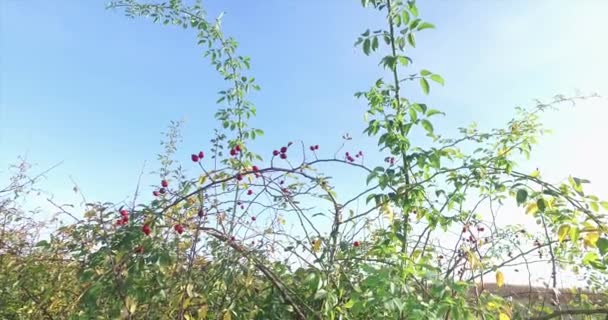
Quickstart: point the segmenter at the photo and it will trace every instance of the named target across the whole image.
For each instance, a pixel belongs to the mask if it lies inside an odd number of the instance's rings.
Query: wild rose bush
[[[221,32],[221,20],[208,21],[200,2],[190,6],[175,0],[165,3],[142,3],[132,0],[121,0],[108,5],[133,17],[145,17],[157,22],[196,30],[198,44],[229,87],[219,92],[218,127],[212,134],[208,150],[192,150],[190,159],[176,159],[182,122],[172,122],[163,137],[158,184],[150,191],[154,201],[144,201],[146,188],[139,186],[131,203],[87,202],[85,212],[61,211],[74,221],[57,229],[48,239],[36,241],[35,220],[18,224],[14,217],[25,218],[23,211],[14,207],[14,186],[2,194],[3,228],[0,267],[0,314],[3,319],[486,319],[545,319],[571,314],[605,316],[606,268],[608,262],[607,203],[584,191],[585,179],[570,177],[567,183],[553,184],[537,172],[520,172],[516,160],[529,155],[539,136],[544,133],[540,117],[545,110],[558,104],[589,98],[558,96],[518,113],[505,127],[485,132],[473,126],[460,129],[457,137],[443,137],[432,121],[444,113],[425,104],[409,100],[403,93],[416,85],[427,95],[433,85],[444,85],[443,77],[429,70],[405,71],[413,61],[407,54],[415,47],[417,33],[435,27],[421,18],[414,1],[362,0],[363,5],[385,17],[385,29],[364,31],[354,44],[368,56],[378,56],[386,75],[355,96],[368,103],[366,134],[377,138],[378,150],[343,149],[330,151],[318,142],[288,141],[272,150],[250,150],[251,141],[260,138],[264,132],[247,124],[257,111],[247,94],[260,88],[249,73],[250,59],[237,53],[237,42]],[[500,269],[516,262],[544,261],[552,267],[552,288],[557,288],[557,273],[567,270],[585,274],[597,296],[580,295],[564,310],[557,294],[554,302],[510,300],[485,289],[485,283],[494,282],[500,287],[509,282]],[[496,225],[497,206],[515,202],[524,214],[535,216],[542,232],[534,234],[514,225]],[[339,193],[341,182],[324,171],[340,165],[367,177],[355,197],[346,198]],[[382,155],[383,162],[370,164],[366,154]],[[413,141],[411,135],[425,133],[426,141]],[[199,170],[195,176],[188,175],[185,168]]]

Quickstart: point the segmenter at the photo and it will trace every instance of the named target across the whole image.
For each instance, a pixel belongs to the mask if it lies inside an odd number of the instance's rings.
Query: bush
[[[412,61],[405,51],[414,48],[416,33],[435,27],[421,18],[415,3],[392,0],[363,0],[363,5],[385,16],[385,29],[364,31],[355,43],[366,55],[378,55],[386,76],[355,96],[368,102],[366,134],[377,139],[379,150],[328,152],[323,145],[290,142],[259,154],[249,146],[264,132],[247,124],[257,111],[246,95],[260,88],[249,74],[250,59],[237,53],[237,41],[221,33],[220,20],[208,21],[200,4],[187,6],[178,1],[153,4],[122,0],[109,4],[132,17],[147,17],[158,23],[178,25],[196,30],[198,43],[229,87],[220,92],[216,117],[222,129],[216,130],[209,150],[193,150],[187,165],[200,168],[200,175],[189,178],[175,155],[180,139],[180,122],[172,122],[165,136],[153,201],[146,201],[137,193],[132,203],[87,202],[85,213],[62,212],[76,220],[53,231],[49,238],[41,241],[36,236],[41,225],[13,204],[25,185],[34,185],[23,171],[16,176],[27,183],[13,183],[0,193],[3,222],[0,252],[0,315],[6,319],[469,319],[550,318],[568,314],[605,314],[608,241],[605,211],[608,203],[584,192],[585,179],[570,177],[567,183],[554,184],[543,179],[540,171],[520,172],[516,160],[528,156],[543,130],[539,116],[551,106],[587,98],[557,96],[530,109],[517,109],[517,116],[502,128],[485,132],[473,126],[460,129],[457,137],[444,137],[434,128],[433,119],[445,113],[405,97],[403,87],[415,84],[427,95],[434,84],[444,85],[443,77],[428,70],[404,73]],[[515,263],[528,263],[537,255],[552,267],[551,302],[532,297],[509,299],[498,292],[508,281],[501,270]],[[495,225],[496,206],[512,203],[536,218],[542,232],[535,235],[515,225]],[[591,291],[569,296],[566,309],[557,288],[557,273],[567,270],[586,273]],[[345,199],[335,188],[341,183],[325,173],[344,167],[368,178],[353,198]],[[368,164],[368,153],[384,158],[384,162]],[[426,141],[412,140],[413,133],[425,135]]]

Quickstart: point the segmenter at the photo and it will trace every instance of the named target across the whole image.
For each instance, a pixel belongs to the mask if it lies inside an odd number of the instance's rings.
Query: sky
[[[38,172],[61,162],[40,184],[59,203],[74,202],[73,180],[85,194],[96,200],[121,201],[132,194],[143,166],[146,173],[158,168],[156,154],[162,151],[158,141],[170,120],[186,119],[179,155],[188,169],[190,152],[207,149],[213,133],[217,94],[225,85],[203,57],[192,32],[179,28],[158,26],[144,19],[128,19],[119,11],[105,10],[105,1],[29,1],[7,0],[0,2],[0,177],[6,181],[6,168],[20,156],[26,156]],[[556,0],[526,1],[418,1],[422,18],[437,25],[437,30],[425,31],[417,37],[418,48],[410,54],[414,60],[412,72],[425,68],[442,75],[447,84],[443,87],[432,86],[430,96],[423,96],[417,86],[405,87],[406,96],[446,112],[448,116],[436,121],[435,130],[449,135],[455,128],[477,122],[482,129],[504,125],[514,114],[514,106],[531,107],[534,99],[547,99],[556,94],[608,94],[608,43],[604,40],[608,30],[608,2],[601,0],[569,1]],[[252,57],[252,72],[263,90],[251,96],[259,111],[251,125],[265,129],[266,135],[252,146],[265,155],[289,141],[304,140],[306,144],[319,144],[329,157],[341,143],[341,136],[348,131],[353,137],[352,150],[375,150],[375,143],[363,136],[365,103],[354,98],[352,93],[366,89],[383,74],[377,65],[378,57],[366,57],[352,45],[360,33],[381,23],[379,17],[360,7],[360,1],[341,0],[323,1],[268,0],[264,1],[205,1],[210,18],[225,10],[224,31],[239,40],[239,53]],[[591,190],[601,198],[608,199],[608,171],[605,167],[605,145],[608,99],[599,97],[547,115],[544,122],[555,134],[543,138],[525,169],[539,167],[545,176],[559,182],[570,174],[592,180]],[[157,184],[157,176],[146,174],[141,185]],[[48,207],[45,194],[37,203]]]

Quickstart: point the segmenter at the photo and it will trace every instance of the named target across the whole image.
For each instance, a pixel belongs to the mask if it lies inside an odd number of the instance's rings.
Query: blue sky
[[[63,160],[63,165],[52,171],[42,185],[61,203],[74,201],[72,178],[92,200],[120,201],[133,192],[142,165],[147,161],[146,172],[156,169],[160,135],[170,120],[186,119],[180,156],[188,167],[190,151],[206,150],[213,131],[216,94],[224,85],[202,56],[191,31],[155,25],[143,19],[129,20],[122,13],[104,10],[105,1],[27,1],[9,0],[0,2],[0,177],[6,178],[5,168],[20,155],[26,155],[39,171]],[[446,87],[433,87],[430,96],[424,98],[416,86],[406,88],[406,95],[446,112],[449,116],[437,121],[435,130],[447,134],[476,120],[483,128],[497,127],[510,119],[516,106],[531,106],[533,98],[548,98],[557,93],[572,95],[576,89],[608,95],[608,45],[604,39],[608,31],[608,2],[600,0],[574,1],[432,1],[420,1],[421,15],[438,27],[418,36],[418,49],[411,53],[415,62],[412,71],[426,68],[444,76]],[[353,97],[354,92],[367,89],[381,75],[376,58],[366,57],[352,46],[358,34],[368,27],[378,26],[379,20],[371,11],[360,8],[359,1],[312,1],[276,0],[250,1],[206,1],[211,18],[225,10],[224,29],[240,42],[240,53],[252,57],[252,72],[263,89],[251,97],[258,108],[258,116],[251,124],[264,129],[267,134],[253,146],[264,155],[291,140],[303,139],[307,144],[320,144],[322,153],[329,156],[340,145],[342,133],[349,132],[354,138],[353,149],[374,150],[375,144],[362,135],[364,105]],[[546,125],[556,133],[542,140],[527,168],[539,167],[545,175],[559,181],[569,174],[590,178],[596,195],[608,199],[608,171],[605,167],[605,143],[608,100],[601,98],[546,116]],[[149,174],[143,179],[143,186],[158,182]],[[44,206],[44,196],[37,203]]]

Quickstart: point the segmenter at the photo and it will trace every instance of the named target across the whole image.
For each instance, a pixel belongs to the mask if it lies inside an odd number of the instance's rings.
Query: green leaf
[[[413,33],[409,33],[407,37],[408,43],[413,47],[415,47],[416,46],[415,37]]]
[[[423,23],[417,26],[417,29],[418,31],[426,29],[433,29],[436,27],[433,24],[426,22]]]
[[[520,205],[526,202],[528,195],[527,191],[524,189],[519,189],[517,192],[516,196],[517,204]]]
[[[608,252],[608,238],[599,238],[596,244],[598,248],[601,255],[606,255]]]
[[[432,74],[433,73],[428,70],[424,69],[420,71],[420,75],[424,76],[428,76]]]
[[[599,207],[598,202],[590,202],[590,206],[591,208],[594,212],[598,212],[599,211]]]
[[[437,74],[434,74],[429,77],[429,78],[437,83],[442,84],[440,85],[444,85],[444,80],[441,76]]]
[[[421,122],[422,127],[430,134],[433,134],[434,129],[432,123],[429,121],[425,119],[421,120]]]
[[[569,235],[570,239],[576,244],[577,239],[579,239],[580,233],[580,231],[578,227],[576,226],[571,226],[570,228]]]
[[[434,109],[429,109],[426,114],[427,117],[430,117],[437,114],[441,114],[444,115],[444,113],[438,110]]]
[[[409,108],[409,112],[410,116],[412,122],[416,122],[418,118],[416,110],[412,109],[414,108]]]
[[[364,54],[369,55],[370,53],[370,49],[371,43],[369,37],[367,40],[366,38],[363,44],[363,50]]]
[[[429,89],[430,90],[428,81],[424,78],[420,78],[420,85],[424,93],[427,94],[429,93]]]
[[[544,199],[541,198],[537,200],[537,206],[539,211],[544,212],[544,211],[546,208],[546,204],[544,200]]]
[[[606,210],[608,210],[608,202],[606,201],[601,201],[600,204],[602,207],[603,208]]]
[[[402,13],[402,23],[408,25],[410,21],[410,17],[409,13],[405,10],[403,10]]]

